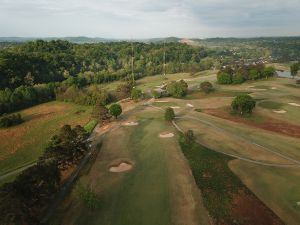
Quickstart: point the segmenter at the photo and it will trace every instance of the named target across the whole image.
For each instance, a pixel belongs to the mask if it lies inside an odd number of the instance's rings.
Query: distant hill
[[[80,37],[45,37],[47,38],[39,37],[0,37],[0,42],[8,42],[19,43],[37,40],[43,40],[47,41],[56,40],[65,40],[74,43],[82,44],[83,43],[102,43],[113,42],[130,41],[130,39],[118,39],[100,38],[96,37],[96,38],[87,37],[83,36],[78,36]],[[148,43],[161,43],[165,42],[167,43],[174,42],[178,42],[182,39],[181,38],[173,37],[169,37],[165,38],[160,38],[140,39],[133,39],[133,41]]]

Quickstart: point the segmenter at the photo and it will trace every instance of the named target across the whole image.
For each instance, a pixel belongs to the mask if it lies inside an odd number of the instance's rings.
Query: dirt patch
[[[112,163],[109,167],[109,171],[113,173],[119,173],[128,171],[133,169],[133,163],[128,160],[119,159]]]
[[[294,103],[287,103],[290,105],[298,107],[300,106],[300,104]]]
[[[175,109],[179,109],[181,107],[177,106],[172,106],[169,108]]]
[[[170,132],[164,132],[158,135],[160,136],[158,137],[163,138],[169,138],[174,137],[174,133]]]
[[[272,90],[276,90],[278,88],[276,87],[271,87]]]
[[[286,110],[273,110],[274,113],[283,114],[287,112]]]
[[[254,121],[235,115],[233,115],[228,112],[218,109],[208,109],[204,110],[204,112],[210,115],[229,120],[235,122],[241,123],[255,127],[270,131],[289,136],[293,137],[300,138],[300,126],[295,125],[287,122],[275,119],[261,115],[257,115],[258,117],[263,119],[263,121]]]
[[[231,213],[235,219],[236,218],[239,222],[238,224],[255,224],[260,225],[258,224],[265,225],[283,225],[283,224],[279,218],[269,209],[260,201],[254,196],[251,194],[247,194],[243,191],[239,191],[238,193],[233,196],[233,200],[231,212]]]
[[[188,107],[195,107],[193,105],[188,103],[188,104],[185,105]]]
[[[138,122],[130,121],[128,122],[126,122],[121,125],[128,126],[137,126],[138,124]]]

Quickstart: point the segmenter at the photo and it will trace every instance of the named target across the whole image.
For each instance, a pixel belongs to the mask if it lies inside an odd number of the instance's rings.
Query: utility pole
[[[166,55],[165,44],[165,40],[164,42],[164,49],[163,62],[163,75],[166,76]]]
[[[132,53],[131,62],[132,76],[132,80],[135,81],[134,74],[134,52],[133,43],[131,39],[131,47]]]

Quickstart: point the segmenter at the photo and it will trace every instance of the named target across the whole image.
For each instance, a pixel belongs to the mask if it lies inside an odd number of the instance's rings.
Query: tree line
[[[88,134],[80,125],[72,128],[68,125],[64,125],[61,129],[58,135],[53,136],[42,156],[41,156],[36,164],[23,171],[13,182],[7,183],[0,187],[0,211],[1,215],[0,220],[0,224],[15,224],[17,225],[40,224],[41,217],[44,211],[47,207],[48,203],[59,190],[61,183],[61,172],[73,165],[78,163],[88,151]]]
[[[157,44],[134,43],[134,55],[132,55],[131,44],[127,42],[89,44],[76,44],[65,41],[59,40],[47,42],[39,40],[1,49],[0,50],[0,89],[7,88],[16,88],[22,85],[29,85],[53,82],[59,82],[69,78],[72,79],[76,77],[87,84],[109,82],[123,78],[131,73],[131,57],[134,56],[134,73],[137,78],[162,73],[163,55],[164,51],[166,52],[167,72],[173,73],[178,72],[187,72],[195,69],[199,69],[200,65],[203,67],[207,66],[204,59],[209,56],[213,56],[214,52],[208,51],[202,47],[194,47],[184,44],[177,43]],[[200,64],[203,59],[205,64]]]
[[[276,72],[274,67],[267,67],[263,64],[246,65],[242,64],[243,65],[236,65],[232,66],[230,65],[223,68],[218,72],[217,76],[217,80],[219,84],[239,84],[244,82],[247,80],[254,80],[263,78],[267,78],[276,74],[274,73]]]

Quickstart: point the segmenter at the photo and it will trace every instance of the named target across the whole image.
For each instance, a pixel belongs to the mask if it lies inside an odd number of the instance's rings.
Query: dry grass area
[[[203,111],[210,115],[211,115],[239,123],[241,123],[270,131],[289,136],[293,137],[300,138],[300,126],[290,123],[269,117],[266,116],[258,113],[255,113],[250,117],[249,118],[231,114],[229,109],[207,109]]]
[[[25,122],[16,126],[4,129],[0,129],[0,144],[1,148],[0,153],[0,174],[2,174],[32,162],[37,159],[48,142],[51,137],[65,124],[76,125],[84,125],[89,121],[90,117],[91,108],[76,105],[68,103],[58,102],[51,102],[36,106],[20,111],[25,121]]]
[[[270,208],[288,225],[295,225],[299,224],[300,218],[300,207],[297,203],[300,198],[300,192],[299,188],[300,182],[299,175],[300,177],[300,172],[299,168],[277,168],[261,166],[252,164],[238,160],[234,160],[229,163],[229,165],[233,172],[240,177],[244,184],[260,199]]]

